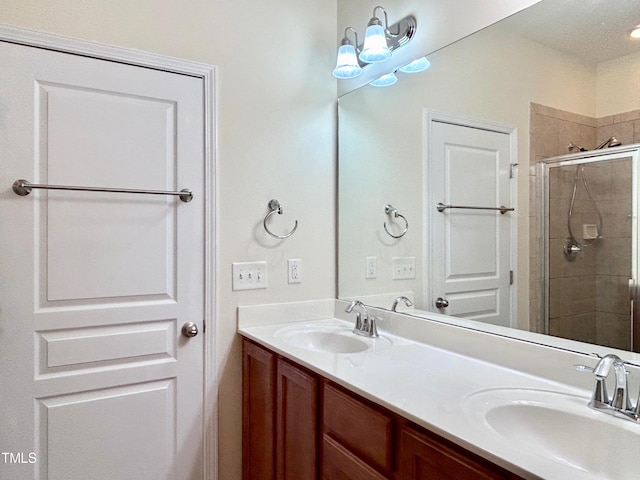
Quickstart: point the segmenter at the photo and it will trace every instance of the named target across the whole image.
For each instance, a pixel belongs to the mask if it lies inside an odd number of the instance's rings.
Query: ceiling
[[[628,36],[629,31],[635,26],[640,24],[640,0],[542,0],[542,1],[500,22],[500,26],[531,40],[580,58],[587,63],[595,64],[640,51],[640,40],[631,40]]]

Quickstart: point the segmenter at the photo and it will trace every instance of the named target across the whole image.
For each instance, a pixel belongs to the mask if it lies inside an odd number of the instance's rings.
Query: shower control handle
[[[439,309],[447,308],[449,306],[449,302],[448,300],[441,297],[438,297],[435,302],[435,306]]]

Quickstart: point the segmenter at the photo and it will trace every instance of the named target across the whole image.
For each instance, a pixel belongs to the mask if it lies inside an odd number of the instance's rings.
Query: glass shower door
[[[633,341],[634,324],[630,285],[635,285],[637,253],[636,189],[637,151],[617,153],[599,151],[585,152],[583,156],[570,155],[548,163],[546,190],[546,322],[547,334],[627,350],[638,350]]]

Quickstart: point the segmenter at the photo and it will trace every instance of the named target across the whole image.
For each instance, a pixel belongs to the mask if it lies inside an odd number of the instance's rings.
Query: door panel
[[[40,478],[57,479],[103,479],[136,480],[140,478],[168,478],[167,474],[173,470],[172,462],[175,450],[176,429],[175,418],[172,413],[176,394],[176,381],[173,379],[57,396],[38,400],[36,436],[42,444],[39,449],[47,455],[38,459]],[[130,427],[137,424],[145,424],[144,429]]]
[[[0,42],[0,62],[5,66],[0,73],[0,151],[4,152],[0,198],[0,335],[1,367],[0,451],[36,454],[34,464],[0,463],[0,478],[23,479],[202,479],[203,393],[203,335],[187,339],[180,334],[183,323],[193,322],[203,331],[204,162],[203,89],[199,78]],[[192,189],[195,198],[188,204],[169,196],[42,190],[34,190],[23,198],[11,192],[11,185],[17,178],[44,184],[161,190]]]
[[[131,209],[131,201],[126,194],[51,191],[44,193],[51,201],[39,204],[40,278],[46,293],[46,301],[109,298],[137,295],[163,295],[168,298],[175,297],[175,242],[171,232],[175,229],[175,199],[135,199],[136,209]],[[38,81],[36,93],[38,107],[35,120],[38,144],[42,146],[37,159],[41,183],[98,186],[116,185],[123,188],[143,188],[172,189],[175,182],[175,102],[147,97],[88,89],[82,86],[56,85]],[[119,252],[116,259],[100,253],[113,249]]]
[[[492,131],[433,121],[431,130],[432,134],[430,166],[430,185],[433,210],[431,236],[432,247],[431,266],[431,306],[439,298],[447,299],[448,307],[438,309],[443,313],[507,326],[511,324],[510,274],[511,266],[510,236],[511,230],[511,214],[487,209],[448,208],[441,212],[436,211],[437,203],[458,207],[465,206],[492,208],[511,205],[509,177],[510,171],[510,142],[509,135]]]

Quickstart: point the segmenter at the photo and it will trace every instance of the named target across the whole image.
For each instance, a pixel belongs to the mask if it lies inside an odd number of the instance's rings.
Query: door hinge
[[[515,177],[515,171],[519,164],[517,163],[511,163],[510,166],[510,171],[509,178],[512,179]]]
[[[514,271],[512,270],[510,270],[509,275],[509,285],[513,285],[514,281]]]
[[[206,320],[203,319],[203,333],[206,332]]]

